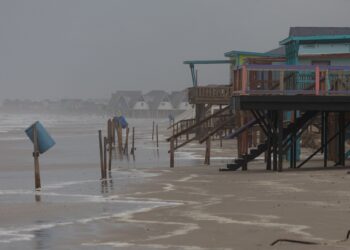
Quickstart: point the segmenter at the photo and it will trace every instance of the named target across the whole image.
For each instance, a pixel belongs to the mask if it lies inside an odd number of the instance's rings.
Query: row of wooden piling
[[[158,149],[159,147],[159,137],[158,128],[158,124],[155,124],[155,121],[153,121],[152,126],[152,141],[154,141],[154,137],[156,133],[156,145]]]
[[[100,160],[101,176],[102,180],[107,178],[107,170],[111,171],[113,155],[113,150],[116,149],[116,138],[117,142],[118,150],[120,155],[128,155],[129,149],[129,127],[126,127],[126,136],[125,141],[123,146],[123,137],[122,128],[119,123],[118,123],[113,119],[108,119],[107,124],[107,136],[103,137],[101,129],[98,131],[99,145]],[[135,152],[135,129],[133,126],[132,131],[132,143],[130,153],[133,156]],[[108,161],[108,167],[107,164],[107,159]],[[108,156],[106,155],[108,151]]]

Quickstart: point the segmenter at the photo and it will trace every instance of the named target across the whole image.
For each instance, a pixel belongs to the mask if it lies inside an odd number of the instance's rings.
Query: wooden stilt
[[[104,169],[104,176],[106,179],[107,173],[106,173],[107,171],[107,137],[104,137],[104,147],[103,152],[104,166],[103,165]]]
[[[328,142],[327,144],[328,138],[328,112],[325,112],[324,117],[324,122],[323,120],[324,126],[323,124],[324,128],[324,140],[323,138],[324,147],[323,151],[324,155],[324,167],[327,167],[328,157]]]
[[[158,127],[158,123],[156,126],[156,145],[158,149],[159,147],[159,140]]]
[[[135,127],[133,127],[132,130],[132,145],[131,152],[129,152],[133,155],[134,155],[135,145],[134,146],[135,140]]]
[[[172,137],[170,140],[170,168],[174,168],[174,140]]]
[[[122,146],[123,141],[122,136],[122,128],[119,124],[117,128],[118,142],[118,149],[120,154],[122,154],[123,150],[123,144]]]
[[[207,137],[209,138],[206,141],[206,147],[205,156],[205,160],[204,164],[209,165],[210,165],[210,159],[211,143],[211,137]]]
[[[279,111],[278,114],[278,122],[277,120],[278,126],[278,170],[280,173],[283,169],[283,111]]]
[[[272,112],[273,130],[273,171],[277,171],[277,134],[278,136],[277,129],[277,121],[276,112],[274,111]]]
[[[111,171],[112,159],[112,137],[108,139],[109,151],[108,167],[108,170]]]
[[[128,154],[128,148],[129,134],[129,127],[127,127],[126,130],[126,135],[124,149],[124,154]]]
[[[102,137],[102,131],[100,130],[98,130],[99,144],[100,161],[101,173],[101,179],[105,178],[104,173],[104,167],[103,152]]]
[[[338,148],[339,152],[339,157],[338,155],[339,160],[339,164],[342,166],[345,166],[345,116],[344,112],[339,112],[339,133],[339,141],[338,139],[339,144]]]
[[[38,139],[38,135],[36,125],[34,125],[33,128],[33,134],[34,150],[33,154],[34,160],[35,180],[35,188],[36,190],[41,188],[40,170],[39,163],[39,152]]]

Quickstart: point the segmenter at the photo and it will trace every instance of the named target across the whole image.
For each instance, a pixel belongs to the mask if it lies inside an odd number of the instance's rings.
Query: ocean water
[[[137,120],[129,120],[130,127],[135,127],[135,157],[129,156],[120,157],[115,151],[111,173],[108,180],[104,181],[100,180],[98,137],[98,130],[102,129],[105,135],[107,117],[82,115],[77,116],[26,114],[0,114],[0,219],[0,249],[97,249],[87,244],[91,238],[100,239],[105,234],[111,232],[116,228],[126,226],[113,220],[136,212],[163,206],[173,206],[178,204],[166,201],[157,201],[144,199],[122,198],[118,196],[118,192],[127,190],[134,185],[141,183],[158,174],[147,174],[143,169],[152,168],[162,170],[169,168],[169,157],[168,153],[169,145],[165,140],[164,129],[168,124],[168,120],[161,120],[155,121],[160,125],[159,149],[151,138],[152,120],[143,119]],[[42,187],[41,191],[34,191],[32,144],[26,136],[24,130],[38,119],[45,126],[56,142],[55,146],[40,157],[41,179]],[[185,150],[176,153],[176,166],[198,165],[203,163],[203,158],[196,148],[192,150]]]

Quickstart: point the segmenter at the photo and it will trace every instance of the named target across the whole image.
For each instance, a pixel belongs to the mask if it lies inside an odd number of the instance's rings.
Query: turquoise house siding
[[[328,54],[333,54],[350,53],[350,44],[346,43],[329,43],[325,44],[314,43],[310,44],[303,44],[299,46],[299,55],[309,55]]]

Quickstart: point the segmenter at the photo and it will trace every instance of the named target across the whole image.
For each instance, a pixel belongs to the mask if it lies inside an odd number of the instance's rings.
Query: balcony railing
[[[233,92],[234,92],[232,87],[227,85],[225,86],[219,85],[217,86],[211,86],[195,87],[189,88],[189,102],[192,104],[207,103],[220,105],[224,105],[229,103],[230,98],[233,94]]]
[[[279,94],[294,95],[298,94],[311,95],[350,95],[350,66],[333,66],[311,65],[243,65],[239,72],[240,77],[235,86],[236,91],[233,92],[234,95],[274,95]]]

